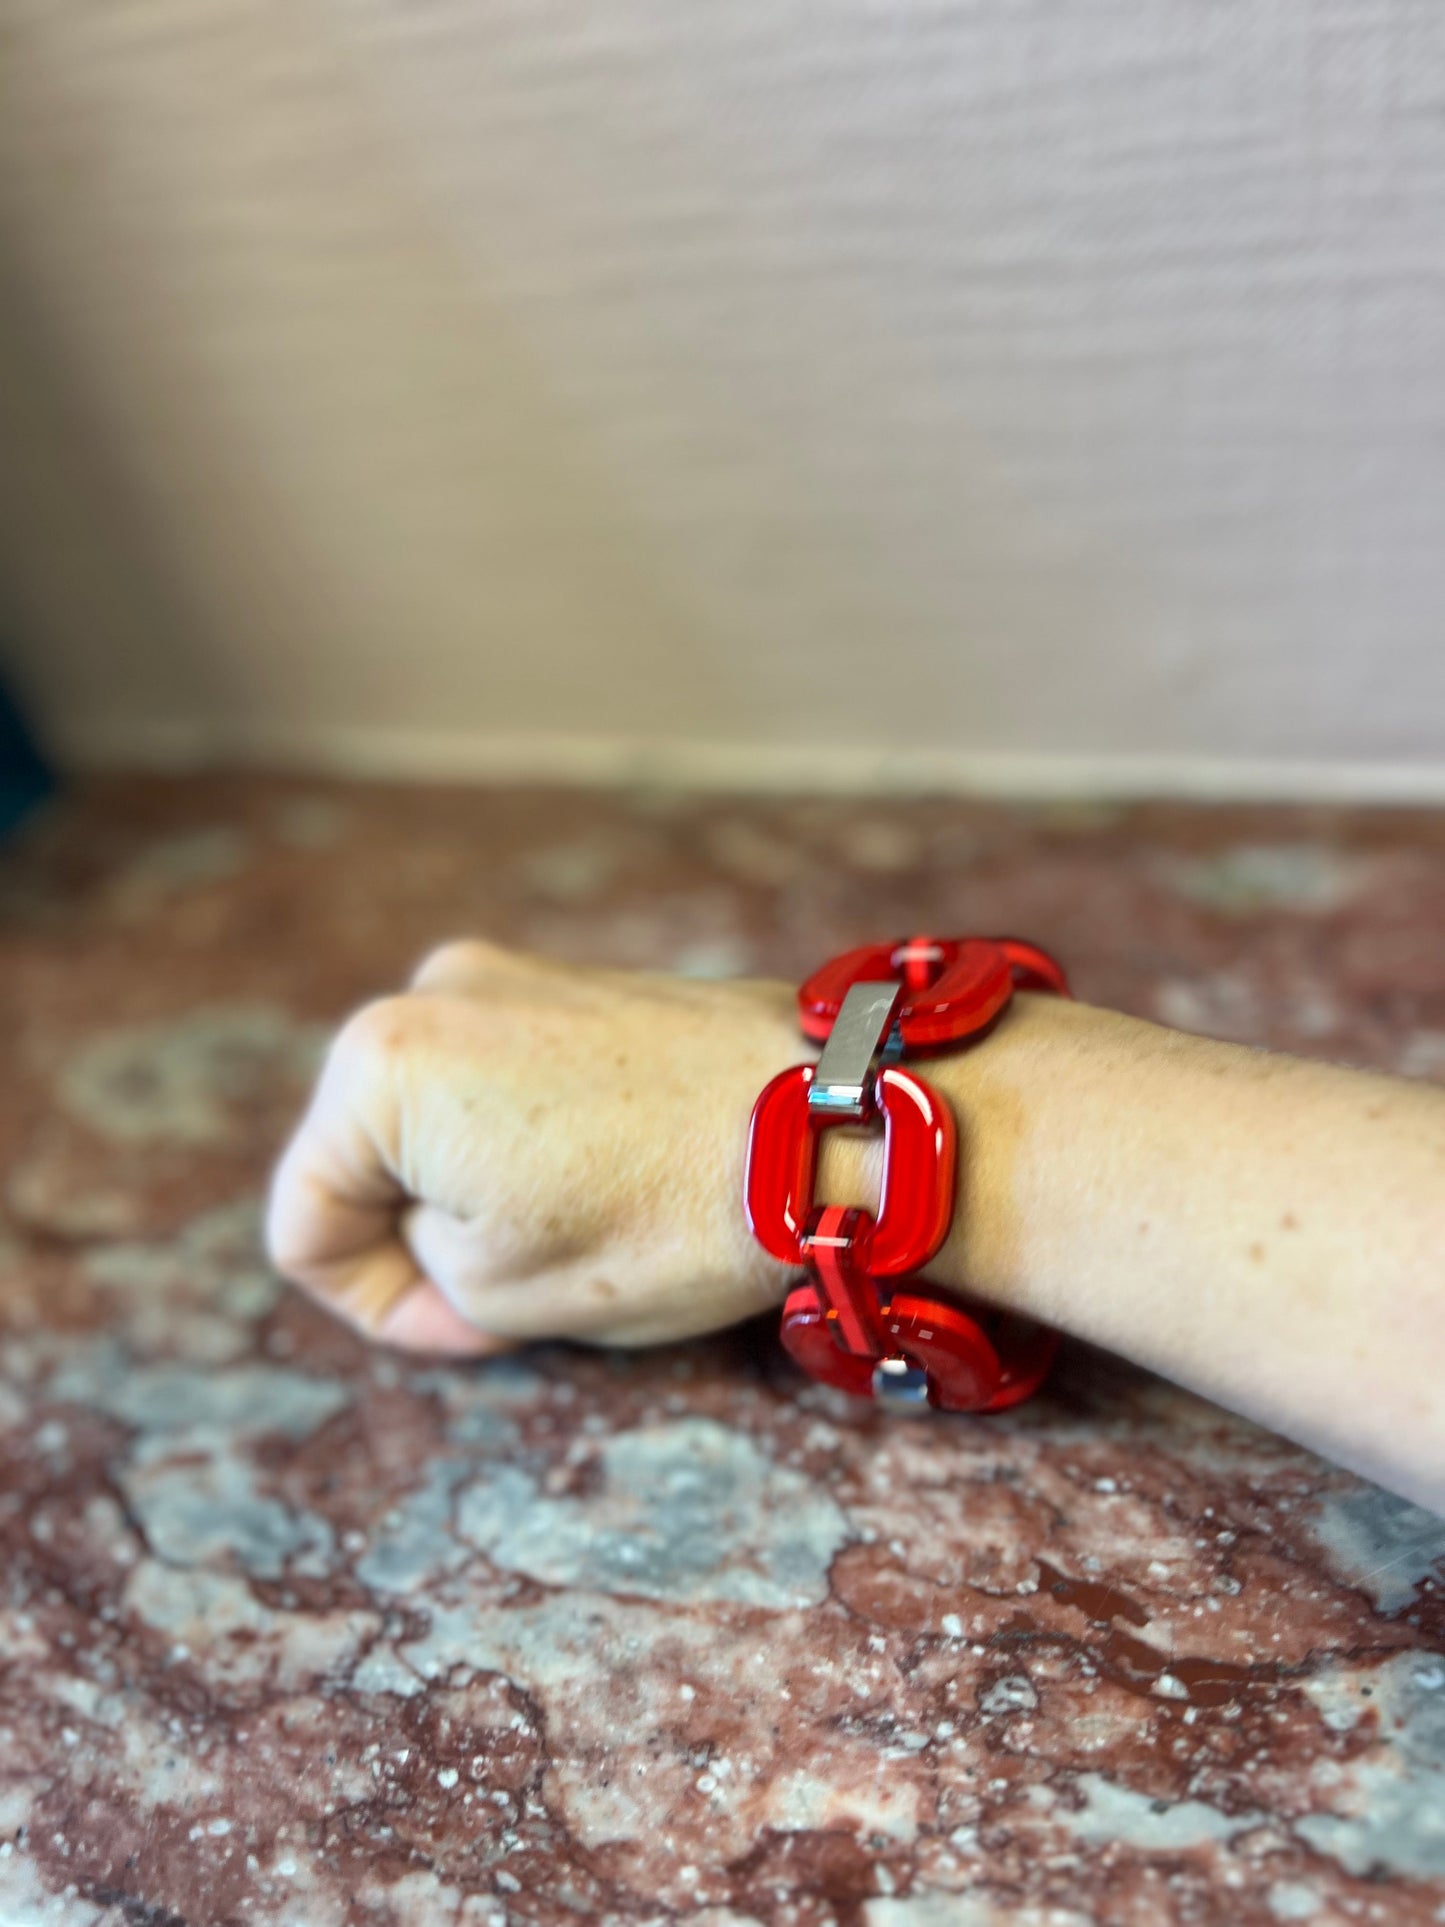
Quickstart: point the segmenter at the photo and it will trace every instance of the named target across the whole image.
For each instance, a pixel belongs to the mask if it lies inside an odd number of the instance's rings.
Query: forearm
[[[929,1275],[1122,1353],[1445,1510],[1445,1092],[1209,1042],[1061,1000],[1020,994],[991,1034],[971,1048],[914,1064],[949,1100],[960,1125],[959,1195],[952,1232]],[[642,1345],[713,1330],[783,1301],[791,1277],[749,1235],[742,1208],[747,1112],[765,1082],[801,1056],[794,993],[783,983],[706,984],[570,968],[465,941],[432,953],[406,992],[360,1011],[336,1038],[310,1107],[275,1174],[267,1233],[276,1264],[363,1333],[415,1349],[473,1355],[546,1336]],[[816,1196],[876,1206],[881,1140],[827,1130]]]
[[[948,1095],[960,1125],[960,1183],[954,1230],[929,1275],[1126,1355],[1445,1511],[1445,1091],[1217,1043],[1083,1006],[1023,995],[992,1036],[974,1048],[918,1067]],[[819,1195],[862,1204],[875,1200],[881,1147],[832,1135]]]

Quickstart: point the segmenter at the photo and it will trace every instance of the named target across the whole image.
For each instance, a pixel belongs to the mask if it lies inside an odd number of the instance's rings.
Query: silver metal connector
[[[873,1080],[886,1049],[903,988],[898,982],[858,982],[847,991],[820,1057],[808,1093],[809,1112],[861,1121],[870,1114]]]
[[[930,1412],[927,1373],[902,1355],[881,1358],[875,1366],[872,1378],[873,1397],[878,1404],[896,1415],[909,1416],[926,1415]]]

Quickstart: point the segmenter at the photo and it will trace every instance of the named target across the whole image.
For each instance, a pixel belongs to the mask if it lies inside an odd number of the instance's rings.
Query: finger
[[[311,1163],[313,1149],[302,1132],[277,1171],[268,1219],[268,1238],[274,1261],[303,1292],[360,1334],[401,1350],[451,1356],[480,1356],[512,1348],[509,1340],[478,1331],[426,1274],[398,1234],[395,1210],[351,1201],[320,1178]]]
[[[644,1346],[691,1334],[696,1324],[671,1292],[635,1278],[624,1284],[628,1268],[621,1256],[615,1266],[592,1251],[557,1244],[543,1257],[531,1253],[525,1265],[493,1262],[489,1239],[485,1256],[471,1224],[433,1206],[417,1205],[405,1212],[400,1231],[420,1271],[433,1279],[461,1316],[480,1321],[495,1339],[519,1344],[562,1338],[595,1343]],[[715,1323],[726,1324],[772,1304],[777,1294],[754,1301],[740,1282],[737,1309],[720,1311]]]
[[[377,1328],[374,1336],[387,1345],[408,1352],[451,1357],[481,1357],[501,1354],[516,1349],[516,1340],[481,1331],[453,1306],[434,1282],[420,1275],[414,1287],[399,1298]]]
[[[503,1321],[496,1330],[517,1342],[568,1335],[581,1335],[587,1328],[615,1316],[618,1306],[610,1286],[596,1290],[596,1265],[577,1263],[574,1250],[559,1245],[546,1254],[531,1251],[525,1260],[498,1254],[495,1235],[480,1242],[474,1225],[432,1204],[413,1204],[401,1218],[400,1233],[418,1271],[433,1280],[460,1316],[481,1316],[491,1330],[494,1308]]]
[[[506,1347],[470,1324],[419,1265],[399,1233],[398,1217],[409,1198],[397,1175],[397,1102],[390,1086],[395,1049],[376,1050],[378,1041],[395,1044],[402,1011],[375,1005],[345,1029],[331,1052],[313,1103],[274,1175],[265,1228],[269,1252],[278,1269],[357,1332],[406,1349],[475,1356]]]

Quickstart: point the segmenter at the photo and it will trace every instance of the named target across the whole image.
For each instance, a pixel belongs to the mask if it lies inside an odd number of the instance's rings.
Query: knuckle
[[[421,1028],[416,1001],[404,992],[376,999],[362,1006],[344,1022],[332,1046],[330,1064],[346,1069],[390,1063],[405,1055],[415,1044]]]
[[[501,947],[482,939],[467,938],[447,941],[429,952],[415,971],[411,980],[413,988],[424,989],[434,984],[442,984],[483,976],[502,967],[508,954]]]

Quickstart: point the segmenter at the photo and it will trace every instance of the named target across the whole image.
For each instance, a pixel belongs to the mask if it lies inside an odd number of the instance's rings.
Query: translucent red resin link
[[[880,1209],[876,1223],[869,1218],[855,1257],[872,1276],[892,1276],[919,1269],[936,1253],[951,1223],[954,1200],[956,1130],[950,1109],[931,1087],[907,1070],[890,1066],[879,1072],[873,1086],[872,1114],[883,1121],[885,1150]],[[752,1232],[773,1256],[792,1265],[809,1263],[805,1239],[814,1208],[813,1188],[820,1132],[848,1121],[810,1114],[807,1097],[815,1074],[812,1065],[797,1065],[771,1079],[754,1106],[750,1133],[746,1206]]]
[[[815,1067],[799,1064],[772,1079],[753,1107],[744,1200],[752,1232],[773,1256],[806,1272],[785,1303],[781,1334],[787,1351],[806,1372],[846,1391],[866,1397],[896,1374],[926,1386],[927,1404],[946,1410],[985,1412],[1012,1406],[1038,1388],[1051,1364],[1058,1336],[1034,1324],[965,1304],[916,1276],[938,1251],[952,1223],[956,1184],[956,1130],[951,1110],[929,1083],[887,1061],[871,1071],[856,1110],[884,1131],[883,1179],[877,1220],[860,1210],[814,1202],[819,1134],[839,1122],[858,1124],[860,1116],[829,1115],[817,1102],[828,1097],[827,1080],[809,1105]],[[813,974],[798,993],[802,1028],[811,1042],[825,1043],[850,988],[900,985],[884,1057],[958,1047],[991,1029],[1018,988],[1069,996],[1064,970],[1046,951],[1024,940],[920,937],[845,952]]]

